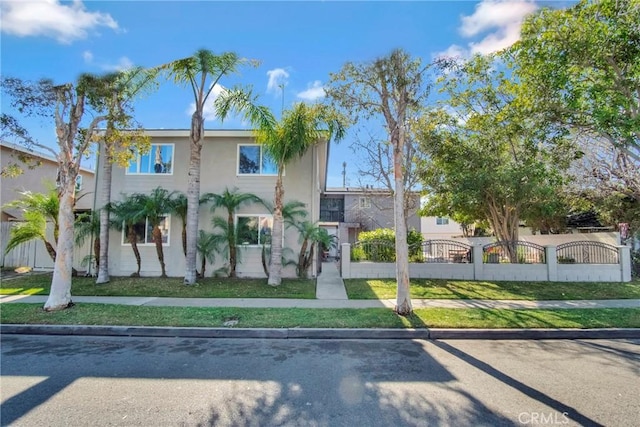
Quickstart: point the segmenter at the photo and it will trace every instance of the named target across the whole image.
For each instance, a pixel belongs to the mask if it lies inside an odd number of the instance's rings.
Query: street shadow
[[[531,398],[549,407],[562,414],[566,413],[568,418],[582,425],[597,426],[603,426],[603,425],[585,415],[576,409],[559,401],[548,395],[510,376],[488,364],[461,350],[443,341],[435,340],[433,342],[435,346],[462,360],[470,365]]]
[[[174,423],[176,424],[208,426],[291,425],[515,425],[514,421],[495,413],[480,400],[461,389],[456,378],[430,354],[424,342],[404,340],[379,341],[335,340],[279,340],[82,337],[48,337],[4,336],[2,353],[2,376],[22,376],[46,378],[7,398],[2,404],[1,425],[12,425],[62,392],[74,382],[88,379],[187,380],[193,399],[206,399],[206,413],[195,413]],[[107,409],[124,403],[105,397],[103,405]],[[232,384],[235,391],[221,393],[216,384]],[[159,404],[181,408],[187,403],[166,401]],[[134,413],[126,422],[137,424]],[[73,420],[73,404],[66,415]],[[160,400],[163,393],[158,389],[155,399]],[[114,420],[101,419],[107,424]]]

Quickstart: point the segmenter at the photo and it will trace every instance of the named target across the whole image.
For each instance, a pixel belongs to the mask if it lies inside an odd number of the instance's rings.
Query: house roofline
[[[52,156],[39,151],[36,151],[27,147],[17,144],[2,140],[0,140],[0,146],[8,148],[12,150],[20,152],[30,156],[36,157],[58,164],[58,159]],[[89,169],[85,167],[81,166],[80,171],[95,175],[95,170]]]

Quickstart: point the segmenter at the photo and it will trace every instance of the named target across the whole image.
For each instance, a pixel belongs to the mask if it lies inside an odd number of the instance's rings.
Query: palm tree
[[[258,142],[263,144],[266,151],[277,166],[277,175],[274,200],[274,220],[272,238],[270,270],[268,284],[272,286],[277,286],[281,284],[283,225],[283,217],[282,212],[284,196],[284,189],[282,179],[285,166],[296,158],[302,157],[311,146],[324,139],[328,141],[334,136],[337,141],[344,137],[345,131],[344,120],[333,110],[329,106],[318,104],[311,106],[302,103],[297,103],[289,110],[284,111],[280,121],[276,122],[271,112],[263,106],[256,105],[255,99],[252,94],[241,89],[234,89],[222,93],[215,101],[216,110],[222,120],[233,110],[242,115],[245,119],[256,127],[256,138]]]
[[[83,261],[83,266],[86,259],[90,262],[94,259],[96,263],[96,267],[99,268],[99,256],[101,248],[100,229],[100,220],[101,214],[98,212],[92,212],[90,213],[84,213],[78,216],[74,225],[75,237],[75,244],[78,246],[83,246],[87,238],[91,238],[93,241],[93,256],[89,255]]]
[[[207,49],[200,49],[192,56],[174,61],[158,68],[165,71],[175,83],[188,86],[192,91],[195,109],[192,115],[190,137],[191,141],[187,196],[188,201],[187,218],[187,250],[184,283],[190,285],[195,283],[197,277],[196,264],[198,228],[198,212],[200,192],[200,170],[202,142],[204,135],[204,118],[203,113],[204,107],[214,88],[223,76],[234,72],[242,65],[248,64],[257,65],[256,61],[250,61],[240,58],[234,52],[227,52],[217,55]]]
[[[155,245],[158,258],[161,268],[161,277],[167,277],[162,244],[163,244],[163,233],[160,226],[164,221],[167,221],[167,214],[171,209],[173,205],[172,199],[175,192],[171,192],[158,186],[149,194],[135,194],[134,196],[137,201],[142,216],[146,218],[149,224],[152,228],[152,234]]]
[[[251,203],[256,203],[265,204],[257,195],[249,193],[241,193],[235,188],[230,190],[226,187],[222,194],[207,193],[203,196],[212,201],[211,212],[214,213],[219,208],[225,209],[227,212],[226,224],[219,218],[214,217],[213,222],[214,227],[220,228],[227,239],[229,258],[229,277],[236,277],[236,267],[238,259],[238,255],[236,243],[236,228],[234,219],[236,211],[242,206]]]
[[[325,247],[330,247],[332,244],[332,239],[327,230],[318,226],[316,223],[312,223],[308,221],[303,222],[298,224],[297,228],[300,233],[301,246],[298,258],[297,273],[299,278],[306,278],[309,267],[311,267],[317,245],[319,244]]]
[[[22,197],[5,205],[5,207],[21,209],[23,212],[24,222],[17,224],[11,229],[10,238],[5,251],[7,253],[16,247],[21,244],[35,239],[39,239],[43,242],[50,257],[55,263],[56,255],[56,251],[53,245],[57,242],[59,233],[58,219],[59,207],[59,199],[56,189],[52,188],[47,194],[24,191],[19,193]],[[52,244],[47,238],[47,223],[52,222],[53,228],[54,241]]]
[[[186,258],[187,252],[187,219],[188,203],[187,196],[183,193],[177,193],[173,200],[171,211],[173,213],[180,219],[182,226],[182,244],[183,252]],[[208,193],[200,197],[199,205],[201,205],[209,202],[211,194]]]
[[[287,229],[291,227],[297,228],[299,223],[307,217],[308,213],[305,208],[305,203],[295,200],[287,202],[284,206],[282,210],[284,225]],[[270,256],[270,248],[266,248],[272,244],[270,240],[263,242],[261,254],[261,259],[264,272],[267,277],[269,276],[269,269],[267,261],[267,257]],[[273,204],[265,202],[264,205],[273,215],[274,209]],[[284,252],[282,257],[284,259]]]
[[[135,197],[129,196],[125,196],[120,202],[111,202],[107,207],[111,215],[111,226],[117,230],[124,231],[127,237],[127,242],[131,245],[137,264],[137,271],[130,276],[132,277],[139,277],[141,268],[141,258],[139,250],[137,246],[138,240],[138,234],[136,228],[140,222],[146,220],[139,207],[138,201]]]
[[[201,256],[201,268],[199,276],[205,278],[206,263],[208,262],[212,264],[215,262],[215,254],[218,250],[221,241],[220,236],[201,230],[200,229],[197,245],[198,254]]]
[[[157,71],[138,67],[109,74],[103,78],[102,90],[89,95],[89,103],[98,111],[104,112],[106,116],[105,132],[101,134],[100,142],[104,159],[101,166],[100,182],[101,190],[100,228],[101,252],[95,254],[98,271],[96,285],[109,282],[108,264],[110,216],[109,209],[104,209],[111,201],[111,187],[113,166],[114,162],[121,166],[126,166],[133,155],[147,152],[150,147],[150,138],[144,135],[142,130],[135,128],[131,103],[132,99],[156,87],[156,79]]]

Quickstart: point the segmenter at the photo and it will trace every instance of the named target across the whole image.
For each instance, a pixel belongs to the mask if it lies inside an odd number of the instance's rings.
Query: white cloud
[[[470,41],[466,48],[458,45],[452,45],[446,50],[435,55],[440,56],[464,57],[474,54],[489,54],[509,47],[519,39],[521,26],[525,17],[537,10],[537,6],[532,0],[483,0],[477,5],[473,15],[461,17],[460,33],[465,39],[480,36],[481,40]]]
[[[62,4],[57,0],[19,1],[0,1],[0,11],[2,15],[1,32],[21,37],[32,36],[42,36],[51,37],[62,43],[68,44],[75,40],[86,38],[89,30],[99,27],[107,27],[113,30],[118,30],[118,24],[109,14],[98,12],[88,12],[81,0],[75,0],[70,4]]]
[[[222,85],[216,84],[213,88],[211,93],[204,106],[203,112],[203,116],[206,121],[213,121],[218,119],[218,118],[214,109],[213,104],[215,100],[225,89]],[[195,109],[195,102],[192,102],[186,112],[190,116],[194,113]]]
[[[324,98],[326,94],[321,82],[321,81],[317,80],[310,84],[309,83],[307,90],[298,93],[296,97],[309,101],[314,101],[320,98]]]
[[[118,62],[114,64],[103,64],[102,67],[103,69],[111,71],[123,71],[128,69],[133,68],[134,64],[133,63],[128,57],[124,56],[119,58]]]
[[[88,51],[84,51],[82,55],[85,62],[86,63],[91,63],[93,60],[93,54],[91,51],[87,50]]]
[[[288,83],[289,73],[285,69],[281,68],[277,68],[272,70],[267,71],[268,80],[267,87],[267,93],[279,93],[279,86],[283,84],[285,85]]]
[[[464,58],[468,56],[468,50],[461,46],[455,44],[450,46],[444,51],[433,54],[434,59],[435,58],[445,57],[450,58]]]

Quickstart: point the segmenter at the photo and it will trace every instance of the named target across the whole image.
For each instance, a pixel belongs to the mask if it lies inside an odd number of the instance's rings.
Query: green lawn
[[[238,320],[237,328],[292,328],[296,327],[317,328],[539,328],[640,328],[640,309],[590,309],[534,310],[460,309],[417,309],[413,315],[405,318],[397,315],[390,309],[311,309],[191,308],[158,307],[94,304],[80,304],[64,311],[49,313],[43,311],[40,304],[11,303],[2,305],[0,320],[2,324],[114,325],[149,326],[220,327],[228,320]]]
[[[72,284],[72,295],[81,296],[144,296],[167,297],[202,298],[282,298],[315,299],[315,280],[289,279],[283,279],[282,284],[277,287],[268,286],[266,279],[245,279],[207,278],[199,280],[197,285],[184,286],[182,278],[136,278],[122,277],[112,278],[108,284],[96,285],[95,278],[87,277],[75,277]],[[0,294],[15,294],[48,295],[50,287],[51,274],[31,275],[2,281],[0,288]]]
[[[640,279],[627,283],[619,283],[553,282],[465,281],[437,279],[411,279],[411,297],[417,299],[479,299],[548,300],[613,299],[633,299],[640,298]],[[345,284],[349,299],[393,299],[396,295],[396,280],[380,279],[346,279]]]

